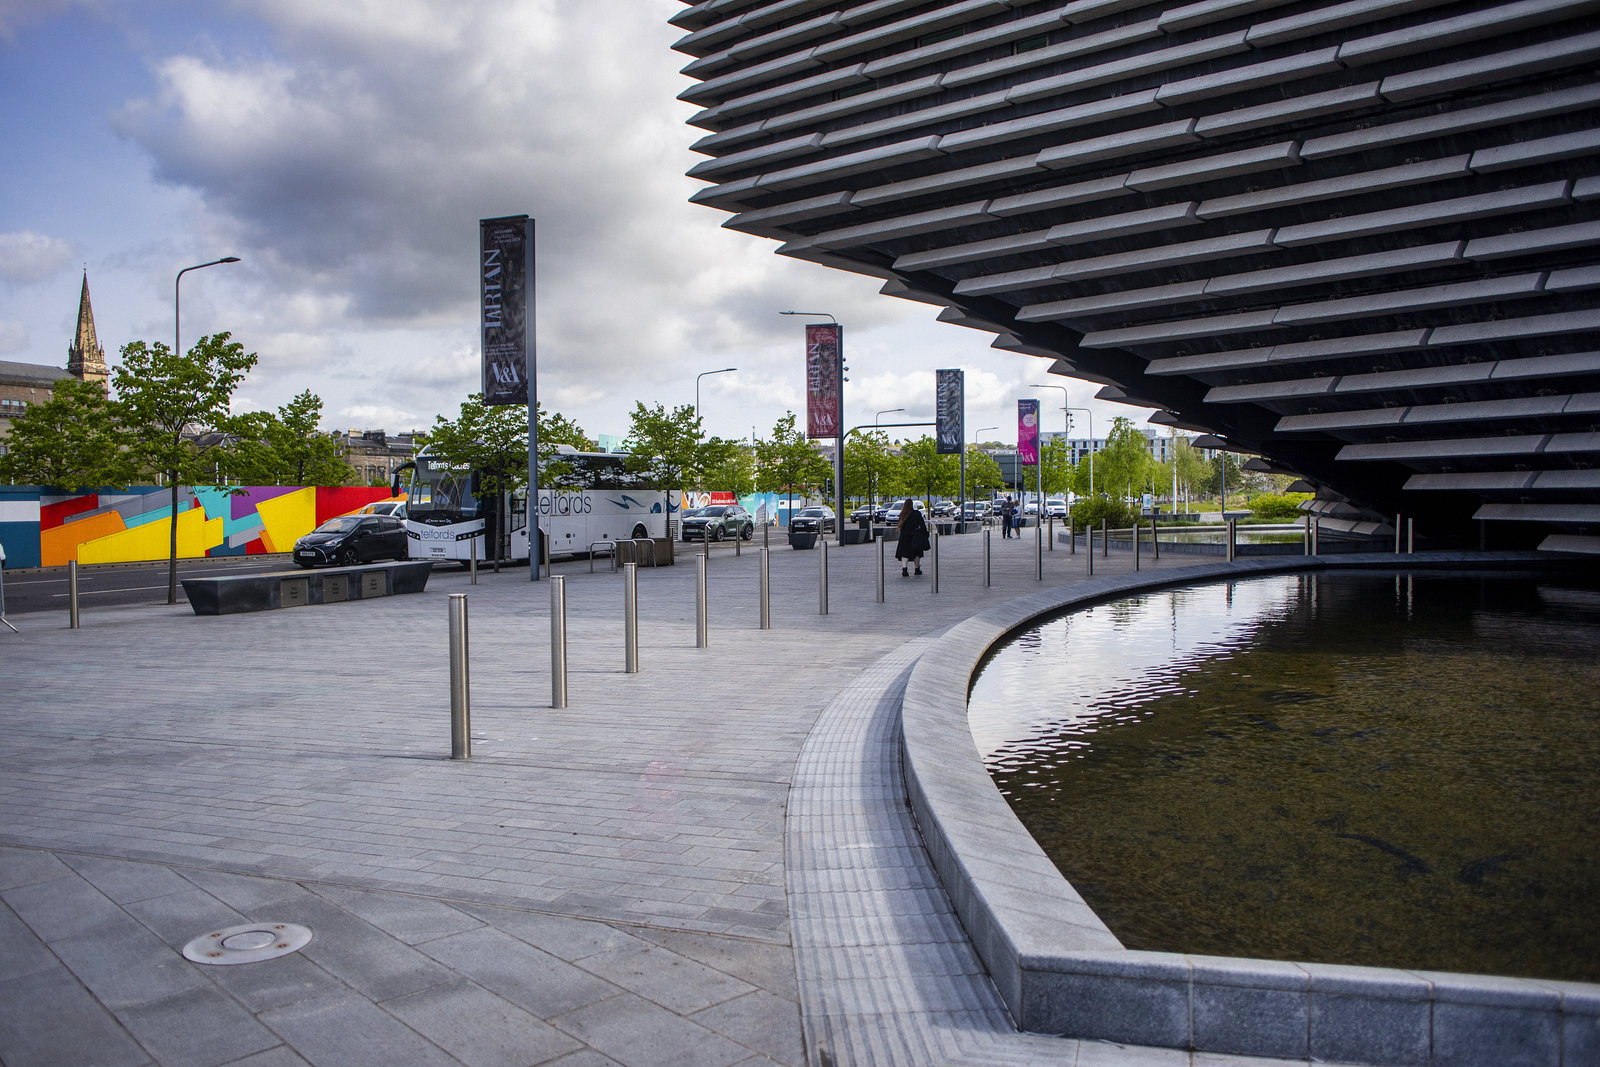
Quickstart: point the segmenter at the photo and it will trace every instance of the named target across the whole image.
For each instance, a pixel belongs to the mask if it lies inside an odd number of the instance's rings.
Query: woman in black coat
[[[914,507],[911,499],[907,498],[901,508],[898,520],[898,538],[895,556],[903,561],[902,576],[909,576],[907,564],[914,565],[916,575],[922,575],[920,564],[922,556],[930,549],[929,532],[923,515]]]

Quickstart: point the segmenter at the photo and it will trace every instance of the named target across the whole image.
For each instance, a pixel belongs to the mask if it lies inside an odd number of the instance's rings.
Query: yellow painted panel
[[[169,558],[171,528],[168,520],[156,520],[80,545],[79,561],[84,564],[157,560]],[[195,508],[179,513],[178,530],[178,555],[182,558],[202,558],[208,549],[221,544],[224,538],[224,519],[207,520],[202,509]]]
[[[40,532],[41,566],[63,566],[78,558],[79,546],[86,542],[105,537],[127,529],[120,513],[110,511]]]
[[[316,491],[313,486],[257,503],[256,512],[262,521],[263,529],[261,536],[265,550],[269,552],[286,552],[291,550],[295,541],[316,527]]]

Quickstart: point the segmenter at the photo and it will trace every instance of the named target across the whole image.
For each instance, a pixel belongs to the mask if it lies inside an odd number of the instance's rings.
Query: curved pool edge
[[[902,748],[908,797],[929,854],[961,921],[1020,1030],[1203,1052],[1387,1065],[1529,1064],[1570,1067],[1600,1063],[1600,985],[1594,984],[1126,950],[1023,829],[983,765],[966,720],[970,678],[993,645],[1038,617],[1146,591],[1264,575],[1338,569],[1472,569],[1561,565],[1561,558],[1539,553],[1434,553],[1402,556],[1375,553],[1319,557],[1261,557],[1091,580],[1022,597],[984,611],[952,627],[917,661],[904,694]]]

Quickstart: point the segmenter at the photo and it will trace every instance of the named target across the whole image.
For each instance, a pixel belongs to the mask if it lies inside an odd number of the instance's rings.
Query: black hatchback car
[[[818,506],[805,508],[790,517],[789,526],[790,532],[835,533],[836,523],[835,514],[831,508]]]
[[[369,515],[346,515],[327,520],[311,533],[297,540],[293,555],[295,563],[303,567],[312,567],[320,564],[351,565],[381,559],[404,560],[408,558],[407,534],[402,520],[391,516]]]

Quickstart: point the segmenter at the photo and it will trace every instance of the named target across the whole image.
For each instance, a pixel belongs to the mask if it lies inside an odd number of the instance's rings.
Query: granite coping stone
[[[1551,1067],[1589,1063],[1600,1032],[1600,985],[1364,967],[1211,957],[1123,949],[1024,830],[984,769],[967,725],[966,694],[972,675],[992,647],[1041,617],[1143,591],[1271,574],[1359,568],[1405,570],[1549,564],[1548,554],[1448,552],[1423,556],[1380,553],[1246,559],[1092,580],[1011,600],[954,625],[921,657],[908,678],[902,705],[902,750],[911,809],[953,905],[1013,1018],[1024,1031],[1156,1046],[1191,1052],[1320,1059],[1354,1063],[1423,1065],[1523,1063]]]

